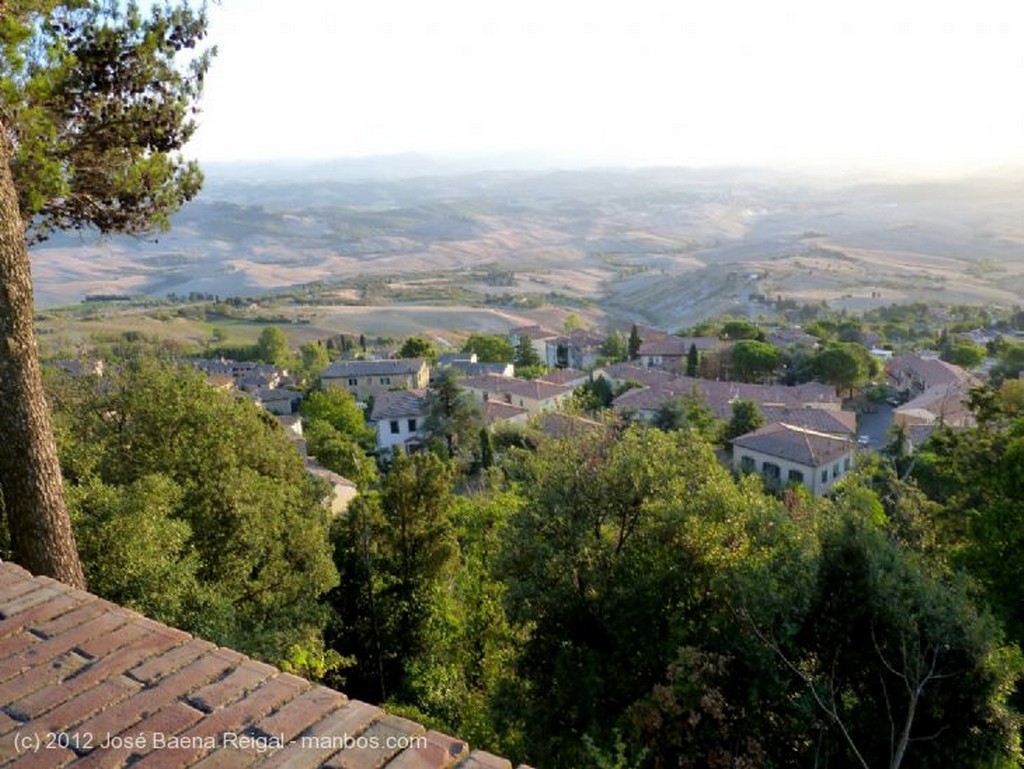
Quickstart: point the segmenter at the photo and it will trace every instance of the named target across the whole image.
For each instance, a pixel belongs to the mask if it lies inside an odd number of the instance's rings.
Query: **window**
[[[417,421],[414,417],[408,420],[408,429],[410,433],[417,431]]]
[[[840,471],[840,466],[838,462],[833,465],[832,472],[832,478],[834,479],[839,477]]]
[[[506,393],[504,397],[505,397],[505,402],[510,405],[512,404],[512,394],[510,393]]]
[[[390,385],[391,381],[390,377],[380,377],[380,381],[379,379],[381,385]]]
[[[395,434],[399,434],[400,430],[400,425],[398,420],[390,420],[390,433],[394,435]]]
[[[823,483],[827,483],[828,479],[828,471],[827,467],[822,469],[821,474],[821,482]]]
[[[800,471],[790,469],[788,473],[787,479],[789,483],[795,483],[804,484],[804,474]]]
[[[740,468],[742,472],[747,472],[747,473],[756,471],[756,462],[752,457],[745,455],[740,458]]]
[[[844,461],[844,471],[850,471],[851,461],[849,457],[847,457]]]
[[[348,385],[354,387],[358,385],[358,381],[357,378],[350,377],[349,379],[348,377]]]
[[[762,473],[765,478],[770,481],[778,481],[781,476],[781,468],[776,464],[769,462],[764,462],[762,466]]]

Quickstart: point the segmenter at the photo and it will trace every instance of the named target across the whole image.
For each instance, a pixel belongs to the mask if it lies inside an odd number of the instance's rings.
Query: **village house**
[[[890,385],[903,398],[907,400],[893,412],[893,424],[906,426],[940,424],[961,427],[975,425],[975,418],[969,407],[969,395],[971,388],[978,385],[980,381],[969,372],[960,367],[933,357],[927,357],[917,354],[906,354],[894,358],[886,365]]]
[[[490,428],[498,424],[510,424],[525,425],[530,417],[530,413],[527,409],[511,405],[502,401],[489,400],[480,405],[485,426]]]
[[[211,385],[220,389],[230,389],[231,387],[251,395],[262,389],[273,389],[288,383],[288,371],[269,364],[263,364],[250,361],[236,361],[224,359],[192,358],[186,361],[206,376]]]
[[[250,394],[254,401],[269,412],[278,415],[287,415],[294,414],[304,397],[303,393],[289,388],[275,388],[263,387]]]
[[[845,438],[777,422],[732,440],[734,470],[743,473],[759,473],[769,487],[782,488],[790,484],[801,484],[816,496],[823,494],[851,470],[856,447],[855,442]]]
[[[787,406],[760,406],[759,410],[766,424],[780,422],[806,429],[839,437],[851,439],[857,434],[857,414],[852,411],[837,410],[803,406],[799,407]]]
[[[594,378],[602,377],[615,389],[628,383],[632,383],[647,387],[657,387],[674,381],[679,378],[676,374],[658,369],[643,367],[634,362],[623,362],[596,367],[592,372]]]
[[[515,349],[525,338],[529,341],[540,360],[545,361],[547,357],[547,342],[558,337],[557,333],[538,325],[530,325],[513,328],[508,332],[508,340]]]
[[[649,368],[658,368],[673,372],[686,372],[687,360],[691,347],[695,347],[700,356],[706,355],[722,347],[723,343],[716,337],[689,337],[667,336],[663,338],[643,339],[639,352],[639,360],[642,365]]]
[[[557,368],[591,369],[596,365],[606,338],[591,331],[583,329],[578,329],[567,334],[545,340],[546,350],[542,358],[547,366]]]
[[[429,383],[429,366],[424,358],[411,358],[409,359],[390,359],[339,361],[333,363],[321,374],[321,381],[324,387],[335,387],[349,391],[357,400],[364,401],[392,390],[408,390],[425,388]]]
[[[493,400],[524,409],[532,414],[554,409],[572,395],[573,388],[546,382],[490,375],[470,377],[460,380],[460,386],[481,404]]]
[[[886,369],[889,382],[893,389],[906,398],[913,398],[932,388],[943,387],[973,386],[977,382],[969,372],[960,367],[942,360],[937,357],[926,356],[916,353],[909,353],[892,358],[887,364]]]
[[[304,461],[307,472],[311,475],[327,482],[330,488],[328,495],[324,500],[330,511],[332,517],[337,517],[347,512],[349,504],[359,494],[355,483],[319,464],[314,458],[306,457]]]
[[[906,426],[919,425],[946,425],[956,427],[966,427],[976,425],[976,420],[969,404],[969,387],[964,384],[952,384],[931,387],[894,410],[893,415],[893,424]]]
[[[578,369],[570,368],[555,369],[545,374],[535,378],[535,381],[543,382],[575,388],[589,381],[590,375],[586,372]]]
[[[813,382],[793,386],[730,382],[684,377],[676,377],[666,381],[660,381],[644,387],[628,390],[613,401],[613,409],[619,413],[631,412],[638,413],[641,418],[649,420],[661,405],[668,401],[687,396],[697,396],[709,407],[716,418],[726,420],[731,419],[733,403],[738,400],[752,401],[763,411],[768,408],[817,409],[839,412],[842,404],[832,386]]]
[[[426,389],[416,389],[415,390],[384,392],[375,398],[369,420],[371,425],[375,427],[377,434],[377,447],[381,450],[393,450],[398,448],[407,453],[417,450],[421,445],[425,437],[425,425],[429,411]]]
[[[514,376],[514,367],[513,363],[487,362],[479,362],[477,352],[466,352],[443,354],[437,357],[436,364],[432,369],[430,379],[432,384],[441,372],[449,369],[463,376],[474,376],[484,374],[495,374],[503,376]]]

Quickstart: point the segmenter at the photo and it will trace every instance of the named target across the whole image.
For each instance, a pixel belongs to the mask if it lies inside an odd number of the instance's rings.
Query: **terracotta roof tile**
[[[348,699],[340,693],[323,687],[317,687],[300,695],[270,715],[254,724],[253,733],[267,737],[279,736],[286,742],[291,740],[325,716],[346,705]]]
[[[509,762],[470,748],[464,742],[358,702],[230,650],[216,646],[49,579],[33,577],[15,565],[0,563],[0,765],[24,766],[90,768],[112,767],[235,769],[246,767],[329,767],[397,769],[512,769]],[[47,749],[46,732],[61,732],[61,742]],[[15,741],[15,736],[39,736],[39,745]]]
[[[572,368],[566,368],[562,369],[555,369],[541,376],[535,378],[536,381],[566,386],[571,386],[570,383],[588,379],[589,375],[586,371]]]
[[[477,750],[472,753],[467,761],[460,765],[459,769],[511,769],[511,763],[507,760],[493,755],[484,751]]]
[[[52,660],[47,665],[38,665],[22,675],[14,677],[0,685],[0,707],[6,706],[19,699],[31,696],[41,691],[48,693],[61,690],[55,684],[72,676],[89,664],[89,660],[81,655],[71,651]],[[0,732],[3,731],[1,715],[0,717]]]

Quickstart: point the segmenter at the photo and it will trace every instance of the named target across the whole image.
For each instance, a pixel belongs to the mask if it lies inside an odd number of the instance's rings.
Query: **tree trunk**
[[[63,494],[62,478],[53,436],[49,408],[43,391],[34,326],[33,292],[25,233],[9,163],[11,146],[0,125],[0,486],[15,560],[34,574],[46,575],[75,587],[84,587],[85,581]]]

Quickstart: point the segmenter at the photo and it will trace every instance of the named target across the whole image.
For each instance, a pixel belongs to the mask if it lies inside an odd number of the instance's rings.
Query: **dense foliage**
[[[978,393],[979,429],[939,431],[916,457],[868,458],[825,499],[789,489],[781,499],[765,492],[755,477],[736,478],[716,459],[711,441],[758,423],[758,411],[740,400],[730,427],[715,422],[695,398],[681,398],[652,426],[607,420],[552,438],[530,429],[482,441],[454,378],[434,386],[434,449],[367,468],[370,436],[350,395],[330,392],[312,397],[304,408],[318,446],[356,461],[361,494],[331,530],[332,568],[319,492],[270,418],[203,386],[196,376],[136,360],[120,364],[108,379],[64,380],[53,388],[73,509],[89,577],[97,590],[154,615],[272,659],[291,658],[299,669],[501,754],[545,767],[1011,767],[1021,762],[1018,678],[1021,674],[1021,489],[1024,424],[1015,388]],[[471,464],[459,455],[471,448],[489,460]]]
[[[196,163],[183,161],[178,152],[197,128],[193,116],[212,52],[194,53],[206,31],[206,14],[187,5],[157,4],[144,14],[135,3],[79,2],[32,2],[0,6],[0,127],[15,150],[11,163],[22,214],[39,238],[54,230],[92,226],[103,232],[141,232],[167,223],[167,215],[195,196],[203,180]]]
[[[51,390],[69,505],[90,587],[106,597],[204,637],[278,662],[292,645],[317,646],[326,617],[316,598],[337,583],[328,542],[327,489],[306,472],[302,460],[275,420],[249,401],[235,399],[210,387],[198,372],[143,359],[117,361],[105,377],[54,378]]]

